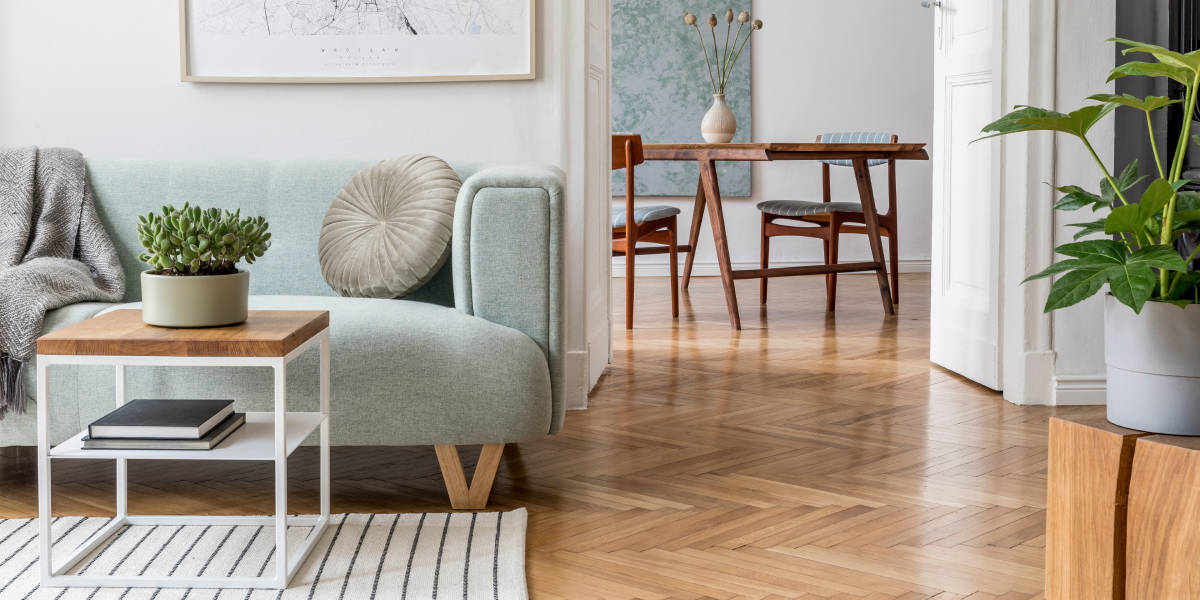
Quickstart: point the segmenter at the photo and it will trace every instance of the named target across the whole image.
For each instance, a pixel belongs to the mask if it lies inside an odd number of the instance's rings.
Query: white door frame
[[[1018,404],[1053,404],[1055,400],[1055,357],[1052,334],[1052,317],[1041,310],[1051,280],[1040,280],[1023,285],[1021,280],[1052,262],[1054,242],[1054,219],[1049,210],[1055,193],[1043,182],[1055,182],[1056,140],[1051,133],[1036,133],[996,138],[982,143],[995,144],[994,184],[999,188],[998,240],[999,266],[996,274],[999,297],[999,383],[1006,400]],[[993,13],[994,104],[999,112],[1020,104],[1050,107],[1056,106],[1058,0],[996,0]]]
[[[567,409],[582,409],[587,407],[587,395],[603,373],[611,358],[610,295],[611,278],[610,103],[610,50],[611,0],[588,0],[561,4],[566,12],[568,51],[562,58],[567,81],[565,98],[563,144],[568,174],[568,193],[573,211],[568,229],[578,234],[577,251],[563,267],[572,301],[568,304],[583,314],[568,316],[576,330],[568,357]]]
[[[586,129],[587,216],[585,240],[586,246],[586,319],[588,387],[589,392],[596,384],[612,358],[611,297],[611,166],[611,0],[587,0],[587,17],[585,95]]]
[[[1000,144],[1001,163],[1001,313],[1002,385],[1005,399],[1016,404],[1054,404],[1054,355],[1051,332],[1052,316],[1043,313],[1043,303],[1050,286],[1049,278],[1024,284],[1021,280],[1052,262],[1054,242],[1054,220],[1049,208],[1053,203],[1054,191],[1043,182],[1055,182],[1056,137],[1048,132],[999,137],[990,142]],[[1056,105],[1057,0],[1009,0],[1002,3],[1001,25],[997,32],[1003,85],[999,86],[1001,106],[1008,108],[1019,104],[1052,107]]]

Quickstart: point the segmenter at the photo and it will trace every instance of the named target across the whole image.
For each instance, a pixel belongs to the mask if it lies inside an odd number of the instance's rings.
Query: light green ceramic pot
[[[236,324],[246,321],[249,287],[249,273],[245,271],[224,275],[177,276],[156,275],[146,271],[141,274],[143,321],[150,325],[181,328],[212,327]]]

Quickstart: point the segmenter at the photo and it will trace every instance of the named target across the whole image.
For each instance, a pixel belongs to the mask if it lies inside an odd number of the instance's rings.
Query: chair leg
[[[830,257],[831,246],[830,237],[827,236],[823,241],[822,239],[824,264],[827,265],[831,264]],[[832,278],[834,274],[825,274],[825,280],[827,295],[827,310],[829,310],[831,290],[834,284]]]
[[[669,265],[672,318],[678,318],[679,314],[678,258],[677,247],[677,235],[676,218],[672,218],[668,231],[669,235],[670,248],[669,255]]]
[[[828,233],[829,234],[828,251],[826,262],[827,265],[838,264],[838,258],[841,220],[835,215],[831,216]],[[831,273],[827,275],[827,312],[831,312],[835,311],[837,285],[837,273]]]
[[[482,449],[470,485],[468,486],[457,447],[453,445],[434,445],[452,508],[458,510],[478,510],[486,508],[487,503],[505,444],[485,444]]]
[[[630,331],[633,327],[633,315],[635,280],[635,244],[631,238],[627,238],[626,257],[625,289],[626,329]]]
[[[760,268],[765,270],[769,264],[769,238],[767,234],[768,216],[766,213],[762,213],[761,224],[760,249]],[[767,296],[768,278],[764,276],[760,278],[760,303],[765,304],[767,301]]]
[[[898,265],[898,242],[895,230],[892,230],[888,232],[890,266],[891,272],[890,271],[892,300],[893,304],[899,304],[899,288]]]

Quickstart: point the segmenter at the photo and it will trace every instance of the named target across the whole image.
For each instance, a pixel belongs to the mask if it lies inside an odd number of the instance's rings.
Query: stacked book
[[[245,413],[233,413],[233,400],[173,400],[144,399],[131,401],[90,424],[87,435],[82,438],[83,449],[158,450],[210,450],[245,423]]]

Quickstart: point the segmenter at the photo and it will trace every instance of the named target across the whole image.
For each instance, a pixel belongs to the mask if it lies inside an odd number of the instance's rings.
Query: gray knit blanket
[[[119,301],[123,297],[125,281],[116,250],[97,213],[86,173],[86,162],[79,152],[70,149],[0,148],[0,419],[10,410],[20,412],[25,410],[26,395],[21,381],[24,364],[35,357],[37,340],[47,311],[82,301]]]

